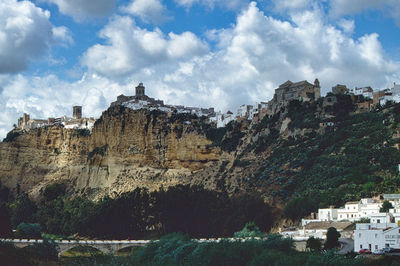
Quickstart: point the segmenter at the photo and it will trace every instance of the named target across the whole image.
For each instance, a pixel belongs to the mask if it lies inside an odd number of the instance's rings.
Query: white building
[[[353,221],[360,220],[360,218],[362,218],[360,214],[360,202],[356,201],[357,202],[348,202],[346,203],[344,208],[338,209],[338,220],[344,220]]]
[[[375,213],[370,215],[370,222],[373,224],[378,224],[382,223],[385,224],[389,224],[394,222],[394,218],[393,218],[392,214],[388,213]]]
[[[218,128],[223,127],[224,127],[230,122],[236,119],[232,112],[228,111],[227,113],[223,114],[221,112],[217,112],[215,116],[216,117],[210,117],[210,121],[216,123]]]
[[[357,88],[351,90],[351,92],[355,95],[362,95],[367,98],[371,98],[372,100],[373,96],[373,89],[370,87],[365,87],[359,88],[355,87]]]
[[[394,83],[393,87],[388,89],[384,89],[385,95],[381,96],[380,99],[380,105],[384,105],[389,101],[396,102],[394,103],[399,103],[400,101],[400,84],[398,84]]]
[[[395,223],[389,224],[385,223],[375,224],[371,223],[369,224],[357,224],[356,229],[354,233],[354,251],[358,252],[362,249],[368,249],[372,251],[372,252],[387,247],[396,248],[396,249],[400,248],[400,228]]]
[[[321,221],[334,221],[338,219],[338,209],[336,209],[332,206],[329,207],[331,208],[322,209],[318,209],[318,220]]]
[[[334,221],[349,221],[354,222],[359,220],[363,218],[371,218],[371,215],[374,214],[379,213],[382,205],[382,201],[370,198],[364,198],[359,201],[347,202],[344,207],[338,209],[331,206],[331,207],[318,210],[318,216],[311,219],[302,219],[302,227],[311,222]],[[396,208],[389,212],[395,213],[397,212],[396,216],[400,221],[400,204],[395,205],[393,201],[392,205]],[[395,216],[392,214],[393,218]],[[398,206],[398,208],[395,207]]]

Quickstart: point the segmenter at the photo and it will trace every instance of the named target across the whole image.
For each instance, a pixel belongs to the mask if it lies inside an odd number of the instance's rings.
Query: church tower
[[[138,98],[143,98],[145,95],[145,86],[144,88],[143,83],[139,83],[139,84],[135,89],[135,97]]]
[[[314,99],[317,99],[321,97],[320,87],[320,83],[318,79],[315,79],[314,84]]]

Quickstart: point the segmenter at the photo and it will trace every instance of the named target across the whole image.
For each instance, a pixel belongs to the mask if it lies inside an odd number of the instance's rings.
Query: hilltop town
[[[276,89],[273,97],[270,101],[257,103],[256,105],[241,105],[235,113],[228,111],[224,113],[219,111],[217,112],[212,108],[187,107],[179,105],[170,105],[164,104],[163,100],[157,100],[146,95],[143,83],[141,83],[136,87],[134,96],[128,96],[122,95],[118,96],[116,101],[111,103],[111,107],[120,105],[135,110],[145,109],[152,110],[159,110],[168,113],[185,113],[194,115],[207,117],[209,122],[215,124],[218,128],[226,126],[229,122],[246,119],[256,123],[260,121],[266,116],[271,116],[277,113],[282,106],[286,106],[291,100],[298,100],[304,102],[316,101],[321,98],[321,89],[319,80],[317,78],[313,84],[306,81],[293,82],[289,80],[282,84]],[[351,96],[352,102],[357,105],[357,112],[363,112],[372,110],[376,106],[385,104],[390,101],[395,103],[400,102],[400,85],[395,83],[393,87],[383,90],[375,91],[370,87],[364,87],[349,89],[344,85],[339,84],[333,87],[331,91],[323,99],[323,106],[326,107],[332,106],[337,103],[337,95],[347,95]],[[41,119],[32,119],[29,114],[24,113],[18,120],[18,124],[17,129],[23,130],[27,130],[50,125],[62,125],[67,128],[86,129],[91,129],[95,123],[95,118],[82,118],[82,106],[73,106],[73,118],[65,116],[55,118]]]

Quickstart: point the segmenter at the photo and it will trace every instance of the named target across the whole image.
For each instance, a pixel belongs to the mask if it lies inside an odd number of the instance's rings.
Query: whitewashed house
[[[354,251],[358,252],[362,249],[368,249],[372,251],[372,252],[387,247],[396,248],[400,248],[400,228],[395,223],[389,224],[382,224],[384,223],[377,224],[357,224],[356,229],[354,233]]]
[[[371,98],[372,100],[373,96],[373,89],[370,87],[363,87],[359,88],[355,87],[357,88],[351,90],[351,92],[355,95],[362,95],[367,98]]]
[[[354,202],[348,202],[346,203],[344,208],[338,209],[338,218],[339,222],[341,220],[356,221],[363,217],[360,217],[360,202],[356,201]]]
[[[312,219],[302,219],[302,227],[311,222],[332,221],[350,221],[352,222],[357,221],[363,218],[371,218],[371,214],[379,213],[382,205],[382,201],[370,198],[364,198],[359,201],[347,202],[344,207],[338,209],[331,206],[328,208],[319,209],[317,218],[311,215]],[[399,203],[398,218],[400,221],[400,205]],[[392,212],[396,212],[396,208],[390,211]]]
[[[370,198],[364,198],[366,199],[361,199],[360,203],[361,203],[360,207],[359,216],[362,218],[369,218],[371,214],[378,213],[380,212],[380,209],[383,203]]]
[[[370,215],[370,223],[375,224],[381,224],[379,223],[386,224],[390,224],[394,222],[394,219],[392,214],[390,213],[375,213]]]
[[[336,209],[332,206],[329,207],[331,208],[319,209],[318,210],[318,220],[321,221],[336,221],[338,218],[338,209]]]

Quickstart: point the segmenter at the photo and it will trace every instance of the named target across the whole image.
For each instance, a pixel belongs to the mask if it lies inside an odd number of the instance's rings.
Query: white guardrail
[[[59,244],[76,244],[93,245],[100,244],[98,245],[109,244],[147,244],[153,241],[159,241],[157,240],[54,240],[54,243]],[[232,241],[237,241],[258,240],[262,240],[267,238],[253,237],[255,238],[211,238],[193,239],[194,241],[201,242],[219,242],[223,240]],[[43,239],[0,239],[0,241],[6,242],[17,243],[43,243]]]

